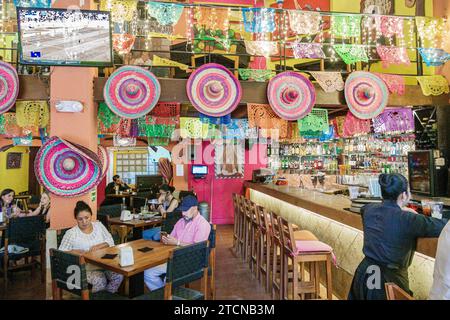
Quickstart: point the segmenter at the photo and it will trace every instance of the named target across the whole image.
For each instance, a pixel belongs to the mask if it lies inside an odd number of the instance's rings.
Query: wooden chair
[[[4,278],[4,286],[6,291],[8,284],[8,272],[20,269],[31,268],[31,274],[33,275],[35,266],[39,265],[41,269],[41,282],[44,283],[46,279],[46,229],[44,216],[42,215],[27,217],[9,219],[8,226],[3,235],[4,250],[0,253],[0,257],[2,261],[2,265]],[[15,253],[9,252],[8,245],[16,245],[28,249],[28,251],[23,253]],[[17,264],[11,265],[10,262],[12,261],[16,262],[24,259],[24,264]],[[39,261],[32,259],[35,257],[40,257]]]
[[[120,204],[116,204],[112,205],[101,206],[97,215],[97,219],[104,224],[107,229],[112,235],[116,244],[121,244],[127,242],[131,235],[133,228],[121,225],[111,225],[109,222],[110,218],[120,217],[121,213],[121,208],[122,208]]]
[[[331,272],[332,252],[332,248],[322,242],[314,240],[296,240],[293,229],[291,224],[279,215],[278,220],[280,230],[283,249],[283,260],[282,264],[283,268],[282,293],[283,299],[288,299],[288,272],[289,260],[292,260],[292,296],[295,301],[300,298],[305,299],[305,294],[312,294],[316,298],[320,298],[320,280],[319,263],[324,262],[326,267],[326,279],[327,299],[332,301],[332,276]],[[310,281],[305,281],[305,263],[309,263],[309,269]]]
[[[50,249],[51,276],[52,280],[52,294],[53,300],[63,300],[63,292],[66,291],[76,296],[80,296],[82,300],[121,300],[126,298],[119,295],[110,293],[106,291],[95,293],[90,292],[87,277],[86,264],[84,258],[81,256],[62,251],[55,249]]]
[[[280,300],[283,298],[283,269],[283,246],[281,238],[281,233],[277,215],[273,212],[270,212],[271,230],[270,236],[271,236],[272,262],[272,279],[271,283],[272,289],[272,299],[274,300],[277,294]]]
[[[270,287],[271,249],[271,243],[270,226],[269,219],[270,221],[270,216],[266,209],[260,206],[257,206],[256,209],[259,219],[258,255],[259,257],[259,279],[263,281],[266,291],[269,291]]]
[[[173,250],[167,263],[166,283],[164,287],[138,297],[134,300],[206,300],[208,297],[208,253],[209,249],[207,240],[199,243],[178,248]],[[192,289],[181,287],[198,280],[201,280],[202,286],[202,291],[197,291]]]
[[[232,196],[234,212],[234,216],[233,235],[233,250],[237,253],[239,252],[240,240],[240,231],[241,227],[240,222],[241,222],[240,211],[240,196],[237,194],[233,193]]]
[[[216,239],[217,227],[215,224],[211,224],[211,229],[210,234],[208,240],[209,253],[208,266],[208,291],[210,295],[210,299],[215,300],[216,296],[215,281],[216,249]]]
[[[259,272],[260,258],[258,254],[260,250],[261,243],[258,241],[259,237],[259,216],[257,213],[257,209],[256,204],[251,201],[247,199],[248,202],[247,205],[249,209],[250,219],[250,251],[249,264],[250,270],[254,273],[255,277],[259,280]]]
[[[57,247],[59,248],[60,245],[65,234],[70,228],[67,228],[63,229],[57,230],[56,234],[57,238]]]
[[[248,261],[250,260],[251,248],[251,226],[252,222],[251,213],[250,203],[249,200],[242,196],[241,201],[241,210],[243,214],[244,219],[243,230],[243,237],[244,241],[243,246],[244,246],[243,251],[243,259],[244,261]]]
[[[387,300],[415,300],[414,298],[394,283],[385,283],[385,288],[386,292]]]

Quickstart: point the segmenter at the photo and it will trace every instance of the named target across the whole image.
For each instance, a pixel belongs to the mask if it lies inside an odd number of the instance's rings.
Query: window
[[[117,152],[115,155],[115,173],[121,176],[122,180],[128,184],[135,184],[136,175],[157,175],[159,171],[158,170],[158,163],[151,160],[148,153],[124,152]]]

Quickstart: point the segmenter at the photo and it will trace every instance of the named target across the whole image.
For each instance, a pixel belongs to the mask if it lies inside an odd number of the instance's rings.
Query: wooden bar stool
[[[277,294],[280,300],[283,298],[283,287],[283,272],[283,248],[280,229],[278,221],[278,216],[274,212],[270,212],[271,231],[270,234],[271,238],[272,264],[272,278],[271,282],[272,290],[272,298],[274,301]]]
[[[325,243],[315,240],[299,240],[295,239],[294,232],[291,224],[280,216],[278,218],[278,225],[280,230],[283,249],[283,253],[282,266],[283,270],[282,275],[282,297],[288,299],[288,273],[289,261],[292,261],[292,296],[295,301],[300,298],[305,299],[305,294],[311,294],[316,298],[320,298],[320,282],[319,263],[325,263],[326,267],[326,279],[327,299],[332,300],[332,271],[331,267],[332,259],[332,248]],[[309,263],[309,281],[305,280],[304,268],[305,263]]]
[[[243,241],[244,239],[243,248],[243,257],[244,261],[249,261],[251,252],[250,253],[251,235],[251,224],[252,222],[250,212],[251,211],[250,204],[250,200],[249,200],[242,196],[241,201],[241,210],[243,214]]]
[[[240,203],[240,196],[237,194],[233,193],[232,195],[234,211],[234,220],[233,241],[233,248],[237,255],[238,254],[240,250],[240,242],[241,224]]]
[[[250,250],[249,265],[250,269],[257,279],[259,280],[259,268],[260,262],[258,253],[260,248],[260,244],[258,240],[259,238],[259,216],[257,213],[257,205],[250,200],[247,200],[250,211],[250,217],[251,221],[250,228]]]
[[[271,257],[271,246],[270,223],[270,215],[264,207],[258,206],[256,208],[259,219],[259,229],[258,246],[259,268],[259,274],[258,278],[263,281],[266,291],[270,291]]]

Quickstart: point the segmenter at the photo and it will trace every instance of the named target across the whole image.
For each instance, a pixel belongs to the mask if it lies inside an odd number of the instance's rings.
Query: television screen
[[[193,165],[192,168],[192,174],[195,175],[207,175],[208,173],[208,167],[205,165]]]
[[[111,66],[113,61],[111,34],[110,13],[99,11],[54,9],[22,8],[18,7],[17,14],[19,27],[20,55],[20,63],[24,64],[43,65],[88,66]]]

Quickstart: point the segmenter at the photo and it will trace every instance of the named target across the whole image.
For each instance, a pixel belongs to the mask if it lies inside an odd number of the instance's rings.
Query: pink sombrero
[[[304,117],[310,113],[316,101],[316,94],[315,89],[311,81],[301,74],[287,71],[279,74],[270,80],[267,91],[268,100],[274,112],[282,119],[292,121],[304,118]]]
[[[6,62],[0,61],[0,115],[6,112],[13,107],[18,95],[19,91],[19,81],[17,72],[15,68]]]
[[[40,184],[51,193],[59,196],[72,197],[84,194],[97,186],[100,181],[102,170],[100,161],[97,154],[84,147],[64,140],[58,137],[52,137],[40,148],[34,164],[35,168],[36,176]]]
[[[98,149],[97,154],[100,161],[102,173],[101,175],[101,179],[99,180],[102,180],[106,174],[107,171],[109,167],[109,160],[106,148],[100,145],[98,145]]]
[[[345,84],[345,97],[350,111],[355,117],[366,120],[374,118],[380,114],[388,104],[389,94],[388,88],[383,80],[375,74],[367,72],[357,71],[350,74]]]
[[[143,68],[134,66],[123,66],[116,70],[108,79],[104,88],[104,96],[105,102],[114,113],[123,118],[134,119],[144,116],[152,110],[158,102],[161,92],[161,88],[158,80],[153,73]]]
[[[238,105],[241,99],[242,91],[240,83],[230,71],[221,65],[213,63],[209,63],[200,67],[192,73],[187,82],[187,94],[190,101],[198,111],[209,116],[216,117],[224,116],[231,113]]]

